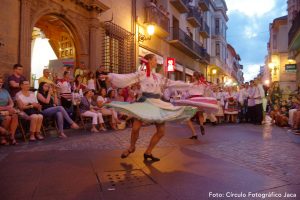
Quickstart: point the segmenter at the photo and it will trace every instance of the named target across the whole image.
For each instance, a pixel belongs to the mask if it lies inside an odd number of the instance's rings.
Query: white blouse
[[[38,101],[34,93],[32,92],[31,91],[29,96],[25,96],[22,92],[20,92],[17,97],[22,103],[26,105],[34,103],[38,103]]]
[[[91,79],[87,81],[87,88],[91,90],[95,90],[95,80],[93,79]]]
[[[141,92],[145,92],[149,93],[158,94],[162,95],[163,89],[168,88],[186,88],[191,86],[190,84],[180,81],[175,81],[168,79],[157,73],[151,73],[150,77],[146,77],[146,72],[142,71],[138,71],[138,72],[127,74],[120,74],[110,73],[109,72],[108,77],[113,85],[119,88],[124,88],[128,86],[132,85],[136,83],[139,83],[141,87]]]

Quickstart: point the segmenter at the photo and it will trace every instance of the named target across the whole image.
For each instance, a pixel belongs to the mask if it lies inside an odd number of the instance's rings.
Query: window
[[[114,24],[110,22],[106,22],[104,25],[103,55],[102,64],[106,69],[107,71],[115,73],[130,73],[136,71],[134,55],[134,38],[133,34],[132,34],[121,27]]]
[[[273,49],[277,49],[277,36],[275,33],[273,36]]]
[[[218,41],[216,44],[216,56],[220,57],[220,45]]]
[[[220,34],[220,20],[221,19],[217,18],[215,20],[215,33],[216,35]]]

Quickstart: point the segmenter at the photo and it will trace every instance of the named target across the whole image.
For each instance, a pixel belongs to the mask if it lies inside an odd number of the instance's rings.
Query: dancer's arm
[[[124,88],[128,86],[132,85],[138,82],[139,82],[141,76],[141,72],[137,72],[128,74],[123,74],[109,73],[107,76],[103,75],[103,76],[108,78],[111,83],[115,86],[119,88]]]
[[[184,90],[189,88],[193,86],[192,84],[181,81],[176,81],[168,79],[166,81],[166,77],[164,80],[166,82],[166,86],[167,88],[176,89],[184,89]]]

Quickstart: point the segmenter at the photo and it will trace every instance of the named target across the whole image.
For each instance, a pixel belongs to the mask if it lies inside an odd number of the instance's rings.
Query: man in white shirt
[[[262,84],[260,84],[260,81],[256,79],[254,82],[254,86],[255,90],[254,93],[255,109],[254,114],[255,112],[255,124],[260,125],[262,124],[263,118],[263,107],[262,105],[263,101],[262,101],[265,96],[265,94],[264,90],[262,86]]]
[[[248,103],[247,120],[251,122],[252,123],[254,123],[255,113],[255,106],[254,93],[255,91],[254,82],[252,79],[250,82],[250,85],[247,91],[248,99],[247,103]]]

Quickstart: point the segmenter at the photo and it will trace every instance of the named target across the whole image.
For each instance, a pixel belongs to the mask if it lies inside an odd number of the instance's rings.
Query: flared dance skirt
[[[145,122],[154,123],[162,123],[172,121],[183,121],[188,120],[193,117],[196,113],[198,109],[188,106],[174,106],[170,103],[164,102],[160,100],[148,99],[146,101],[142,102],[126,103],[128,102],[119,102],[115,101],[108,104],[109,107],[114,108],[118,112],[135,118]]]
[[[202,111],[209,114],[217,113],[219,109],[218,102],[216,98],[210,97],[202,97],[198,96],[200,97],[192,97],[187,99],[175,100],[172,102],[176,105],[183,106],[192,106],[198,108],[198,110]]]

